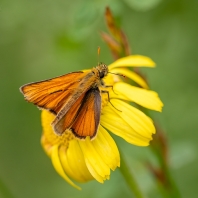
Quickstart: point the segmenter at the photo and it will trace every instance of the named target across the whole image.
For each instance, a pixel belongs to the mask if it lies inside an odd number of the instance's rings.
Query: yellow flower
[[[163,105],[156,92],[148,90],[148,86],[144,80],[140,76],[125,68],[130,67],[154,67],[155,63],[150,58],[138,55],[133,55],[118,60],[108,66],[111,73],[120,73],[136,82],[140,87],[133,86],[121,80],[117,75],[109,74],[104,80],[106,85],[113,85],[113,88],[108,88],[110,96],[110,103],[108,100],[107,94],[102,94],[102,107],[100,125],[96,137],[92,140],[88,137],[84,140],[76,139],[72,133],[68,129],[62,136],[58,136],[52,131],[51,123],[54,119],[54,115],[44,109],[42,112],[42,120],[43,134],[41,140],[42,145],[47,154],[51,159],[54,167],[59,174],[70,184],[78,189],[80,189],[71,179],[75,180],[78,182],[85,182],[94,179],[101,183],[110,178],[110,170],[114,170],[120,166],[120,158],[118,149],[113,139],[107,131],[107,130],[121,137],[129,143],[140,146],[147,146],[152,138],[152,136],[155,132],[155,128],[151,119],[137,108],[131,105],[131,102],[135,103],[141,106],[152,110],[161,111]]]

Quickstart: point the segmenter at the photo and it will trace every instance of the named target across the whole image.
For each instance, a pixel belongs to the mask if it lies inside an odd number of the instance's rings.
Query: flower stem
[[[131,191],[132,191],[136,198],[143,198],[145,197],[139,187],[133,175],[130,171],[128,166],[124,158],[123,159],[123,155],[121,152],[121,165],[120,169],[119,169],[123,176]]]
[[[159,178],[155,178],[157,179],[161,182],[159,183],[160,189],[164,197],[169,197],[180,198],[181,196],[179,191],[172,177],[171,173],[170,168],[169,168],[164,156],[163,153],[159,147],[155,147],[153,143],[150,148],[155,155],[159,163],[160,167],[161,170],[163,171],[164,181],[160,181]],[[154,137],[154,141],[156,141],[155,139]],[[159,130],[158,133],[160,133]],[[160,141],[159,142],[162,144]]]

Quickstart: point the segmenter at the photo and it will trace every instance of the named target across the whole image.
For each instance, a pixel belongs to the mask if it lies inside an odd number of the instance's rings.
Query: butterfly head
[[[102,78],[108,74],[108,69],[107,65],[103,64],[104,63],[99,63],[99,64],[96,68],[98,71],[99,77]]]

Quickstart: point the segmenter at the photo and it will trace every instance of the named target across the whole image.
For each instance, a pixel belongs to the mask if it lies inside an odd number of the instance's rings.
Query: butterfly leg
[[[112,88],[112,91],[117,95],[118,95],[117,92],[116,94],[113,88],[113,85],[105,85],[104,81],[101,80],[101,83],[102,87],[107,88]]]
[[[103,90],[101,90],[101,93],[106,93],[108,96],[108,100],[111,105],[117,110],[121,112],[122,112],[122,111],[118,109],[112,104],[110,100],[109,91]],[[112,85],[111,87],[113,87]]]

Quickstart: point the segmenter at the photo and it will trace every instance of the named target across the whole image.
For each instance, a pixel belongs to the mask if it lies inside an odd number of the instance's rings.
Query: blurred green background
[[[110,51],[100,37],[99,31],[106,31],[104,16],[105,7],[109,5],[118,23],[127,35],[134,54],[141,54],[151,57],[157,64],[157,69],[141,69],[147,76],[152,89],[158,92],[165,105],[162,113],[151,113],[165,132],[168,139],[169,151],[169,161],[173,177],[183,197],[197,198],[198,188],[198,159],[197,155],[198,145],[198,64],[198,0],[192,0],[105,0],[94,0],[79,1],[59,0],[55,1],[47,0],[36,0],[32,1],[24,0],[1,0],[0,7],[0,93],[0,186],[6,185],[14,198],[39,198],[43,197],[52,198],[78,198],[82,197],[105,198],[133,197],[118,168],[111,175],[111,179],[103,184],[94,181],[81,185],[83,191],[78,191],[67,184],[55,171],[50,160],[45,154],[40,144],[41,129],[40,120],[40,112],[35,106],[25,102],[19,90],[20,86],[26,83],[50,78],[73,71],[90,68],[97,65],[97,47],[101,46],[101,53],[100,60],[108,64],[113,61]],[[151,159],[155,164],[155,159],[148,147],[144,148],[130,145],[121,139],[115,138],[125,157],[131,170],[135,175],[141,188],[148,197],[161,197],[153,178],[145,167],[145,162]],[[0,187],[0,197],[4,196]]]

